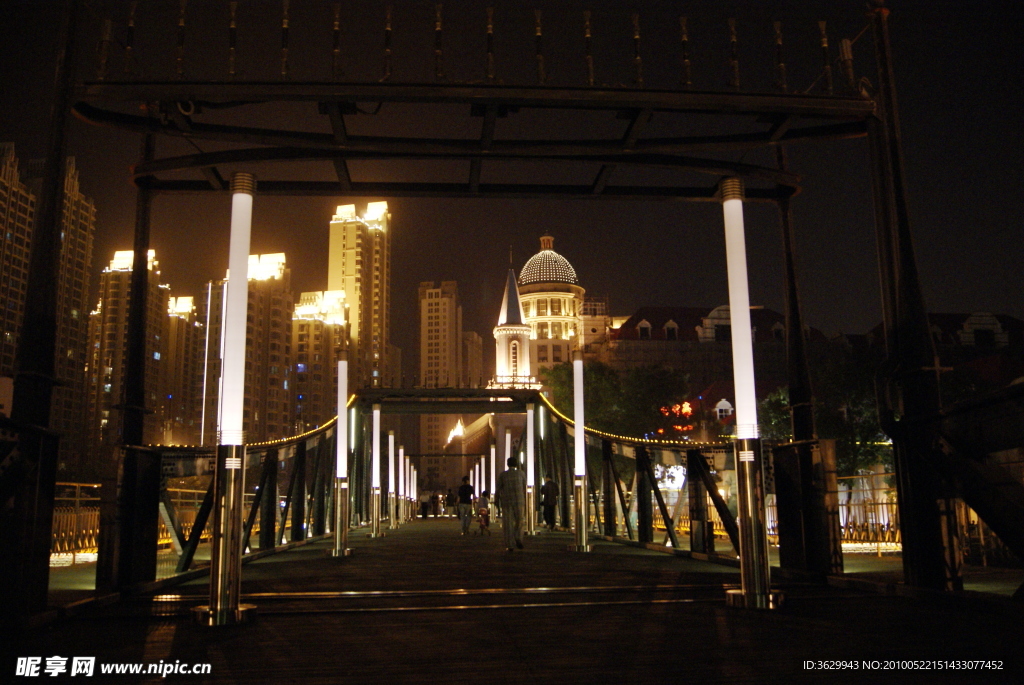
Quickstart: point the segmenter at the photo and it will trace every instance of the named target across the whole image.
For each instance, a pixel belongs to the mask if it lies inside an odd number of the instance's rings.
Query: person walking
[[[458,490],[458,513],[461,524],[461,534],[467,536],[473,515],[473,501],[475,493],[474,487],[470,484],[470,480],[469,476],[463,476],[462,483]]]
[[[555,515],[559,492],[559,488],[556,482],[548,475],[541,489],[541,502],[543,509],[543,516],[546,527],[551,531],[555,530]]]
[[[431,497],[429,493],[425,491],[419,495],[419,500],[421,515],[421,517],[424,521],[427,517],[429,512],[430,507],[430,503]]]
[[[501,510],[503,518],[503,528],[507,550],[511,553],[515,548],[523,549],[523,527],[525,519],[526,499],[526,474],[518,468],[519,464],[516,457],[511,457],[507,460],[508,470],[498,475],[495,503]]]
[[[447,493],[445,496],[445,517],[453,517],[457,515],[457,507],[458,499],[454,492],[449,488]]]

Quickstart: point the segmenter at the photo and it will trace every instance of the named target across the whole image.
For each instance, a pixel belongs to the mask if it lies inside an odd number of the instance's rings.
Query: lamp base
[[[348,557],[352,555],[352,549],[346,548],[341,550],[337,550],[332,548],[333,549],[326,550],[326,556],[334,558],[341,558]]]
[[[770,591],[764,596],[759,596],[752,594],[748,595],[744,595],[743,591],[739,589],[726,590],[726,600],[727,606],[735,608],[752,609],[760,609],[771,610],[780,608],[784,601],[784,594],[780,591]]]
[[[201,625],[212,627],[219,626],[238,625],[250,622],[256,617],[256,606],[251,604],[240,604],[236,609],[215,613],[211,611],[208,605],[194,607],[192,611],[195,622]]]

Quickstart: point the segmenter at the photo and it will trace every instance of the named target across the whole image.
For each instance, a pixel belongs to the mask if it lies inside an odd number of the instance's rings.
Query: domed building
[[[572,359],[572,352],[578,345],[585,290],[579,284],[576,272],[568,260],[553,250],[553,236],[546,235],[540,238],[541,249],[526,262],[519,274],[519,293],[524,315],[524,323],[530,327],[530,367],[534,374],[539,374],[540,370]]]

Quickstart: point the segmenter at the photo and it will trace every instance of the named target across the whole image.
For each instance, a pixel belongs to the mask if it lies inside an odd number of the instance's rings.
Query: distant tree
[[[660,366],[648,365],[628,369],[621,375],[622,393],[622,409],[620,421],[620,433],[631,436],[652,437],[671,436],[677,432],[675,427],[681,424],[680,417],[670,412],[666,414],[663,409],[672,407],[685,401],[688,393],[688,376],[681,371]]]
[[[792,425],[789,407],[788,387],[780,387],[759,402],[758,407],[758,420],[761,437],[766,440],[787,441],[792,440]]]
[[[630,369],[620,374],[606,364],[597,361],[584,363],[584,392],[585,422],[591,428],[621,435],[641,437],[646,436],[657,437],[659,428],[666,433],[681,421],[678,416],[665,414],[661,409],[685,402],[687,389],[687,376],[678,371],[656,366],[647,366]],[[563,363],[541,371],[541,380],[552,390],[552,403],[564,414],[573,417],[573,373],[571,364]]]
[[[836,440],[837,471],[840,476],[849,476],[880,463],[892,469],[892,449],[879,423],[874,381],[878,361],[868,353],[858,353],[840,344],[833,343],[817,348],[812,365],[812,380],[815,397],[815,418],[818,437]]]
[[[584,363],[584,401],[585,423],[592,428],[612,433],[618,424],[619,404],[621,397],[621,388],[618,374],[610,366],[596,361]],[[574,386],[573,367],[571,363],[567,362],[540,370],[541,381],[552,390],[552,402],[558,410],[570,418],[574,418]]]

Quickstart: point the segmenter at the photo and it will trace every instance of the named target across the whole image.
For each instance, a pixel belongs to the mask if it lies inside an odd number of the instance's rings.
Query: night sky
[[[420,281],[458,280],[465,310],[465,327],[482,334],[488,355],[511,247],[517,270],[538,248],[541,234],[555,236],[555,249],[573,264],[588,294],[608,296],[613,314],[628,315],[641,306],[715,306],[727,302],[720,206],[673,202],[358,198],[270,198],[257,195],[251,252],[286,252],[296,293],[326,287],[327,226],[336,205],[388,199],[393,219],[393,338],[404,349],[406,374],[418,370],[416,288]],[[927,306],[937,312],[990,311],[1024,318],[1022,223],[1024,219],[1021,24],[1019,2],[891,1],[891,25],[912,224]],[[862,2],[497,2],[498,76],[509,84],[533,85],[532,8],[545,9],[546,49],[552,85],[583,85],[580,10],[593,9],[598,80],[609,85],[628,83],[632,53],[630,11],[641,11],[645,81],[649,88],[672,88],[677,82],[678,14],[690,16],[696,88],[725,90],[726,18],[739,19],[743,89],[768,91],[772,69],[771,20],[784,21],[791,87],[807,88],[820,67],[815,20],[828,20],[834,58],[841,37],[855,37],[866,24]],[[866,139],[796,145],[790,149],[790,168],[803,176],[803,191],[794,201],[797,257],[805,320],[828,333],[864,333],[881,320]],[[7,0],[0,5],[0,140],[14,142],[21,162],[43,155],[51,91],[57,2]],[[229,197],[211,195],[158,197],[154,205],[151,241],[173,295],[198,295],[203,282],[223,276],[227,258]],[[68,151],[76,157],[84,192],[95,200],[99,211],[93,270],[98,273],[118,249],[130,249],[135,205],[128,167],[139,157],[140,136],[71,122]],[[780,227],[774,206],[750,203],[747,218],[751,303],[783,311]],[[291,0],[292,80],[326,78],[333,1]],[[279,59],[279,2],[241,1],[239,11],[240,77],[273,79]],[[432,81],[433,2],[395,2],[395,81]],[[484,3],[445,2],[446,69],[449,82],[482,80]],[[384,2],[347,3],[343,55],[347,79],[373,82],[381,76]],[[349,133],[478,137],[480,120],[452,111],[424,117],[408,107],[389,106],[375,116],[348,116]],[[226,70],[227,2],[192,2],[185,71],[200,78],[221,78]],[[146,75],[171,77],[178,1],[142,2],[136,46]],[[499,121],[496,136],[573,137],[589,122],[602,134],[622,130],[627,122],[514,115]],[[353,163],[353,180],[465,180],[469,165]],[[93,0],[85,13],[79,74],[92,76],[99,21],[113,17],[115,38],[123,36],[127,3]],[[314,107],[292,106],[254,113],[248,124],[326,130]],[[256,175],[330,180],[332,169],[327,165],[254,168]],[[556,172],[524,165],[503,171],[484,164],[484,181],[522,181]],[[858,74],[875,82],[870,31],[857,42]],[[160,141],[158,157],[195,152],[187,141]],[[645,180],[671,184],[681,179],[623,171],[613,181]],[[655,117],[645,135],[688,134]],[[593,168],[558,169],[558,179],[591,179]],[[742,161],[771,166],[773,154],[750,153]],[[121,55],[115,48],[111,63],[113,78],[120,79]],[[712,131],[723,124],[706,120],[698,125]],[[219,149],[210,141],[198,141],[204,151]]]

